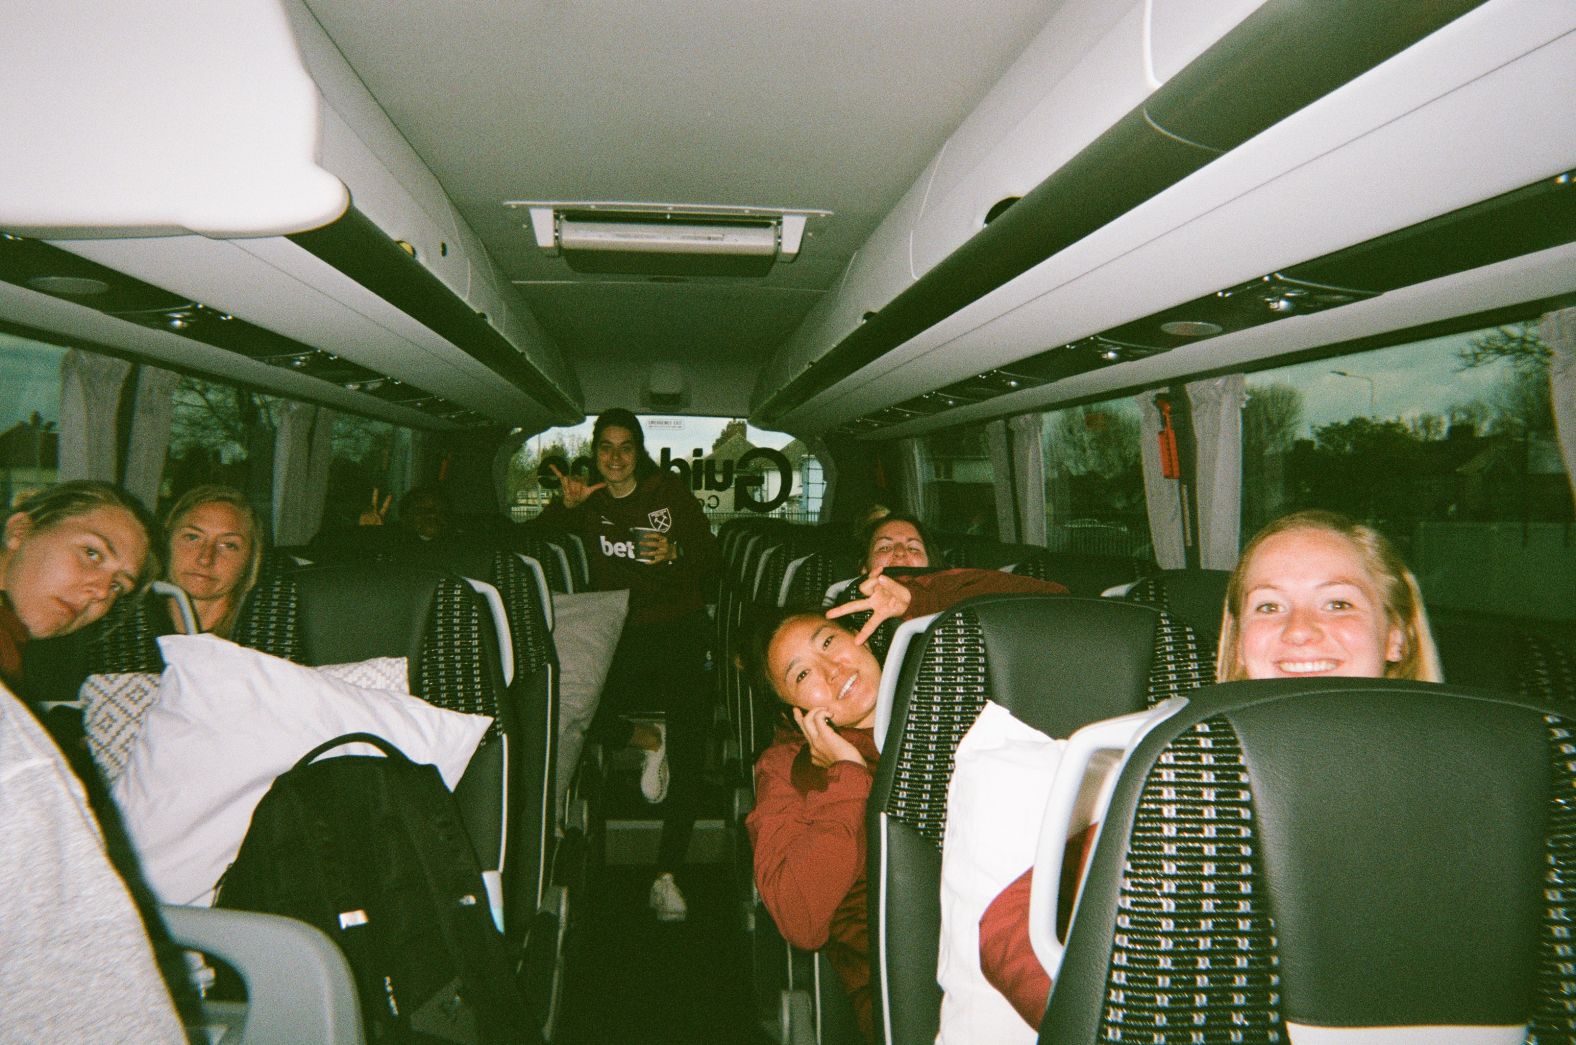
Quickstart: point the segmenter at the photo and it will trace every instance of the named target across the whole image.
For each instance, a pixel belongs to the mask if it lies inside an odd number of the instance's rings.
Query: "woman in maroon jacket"
[[[660,469],[647,452],[639,421],[630,411],[616,408],[601,413],[593,427],[593,447],[599,482],[591,482],[556,471],[563,494],[541,514],[542,521],[582,535],[587,547],[593,586],[599,590],[629,590],[628,613],[589,736],[611,749],[631,745],[643,750],[642,793],[652,804],[668,800],[655,878],[649,903],[660,921],[683,921],[688,909],[673,875],[681,867],[688,848],[704,756],[705,718],[705,638],[710,631],[703,584],[720,557],[709,523],[691,491],[674,473]],[[665,728],[632,722],[623,716],[639,709],[666,712]]]
[[[1061,585],[995,571],[963,569],[893,579],[878,566],[859,584],[863,598],[820,613],[795,613],[765,623],[752,637],[751,662],[789,708],[792,717],[756,763],[756,804],[746,821],[753,847],[756,885],[783,938],[802,949],[822,949],[849,993],[866,1039],[873,1037],[868,958],[865,810],[878,756],[872,731],[882,666],[864,643],[883,620],[935,613],[970,595],[1010,592],[1065,593]],[[872,617],[856,635],[835,618],[869,609]]]

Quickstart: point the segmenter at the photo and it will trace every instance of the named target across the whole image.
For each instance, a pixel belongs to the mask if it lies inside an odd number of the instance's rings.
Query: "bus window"
[[[922,494],[923,516],[927,524],[939,532],[999,537],[996,501],[996,479],[985,425],[977,425],[943,430],[918,438]]]
[[[283,400],[190,376],[182,376],[174,389],[170,439],[159,499],[161,509],[183,492],[195,486],[212,483],[228,485],[245,491],[254,504],[271,505],[274,443]]]
[[[1576,616],[1576,555],[1572,555],[1573,504],[1555,436],[1549,388],[1550,354],[1532,321],[1454,334],[1354,355],[1319,360],[1248,375],[1243,421],[1242,533],[1249,534],[1283,512],[1304,508],[1334,509],[1374,525],[1395,541],[1417,574],[1430,607],[1552,619]]]
[[[1130,397],[1048,411],[1042,417],[1047,546],[1053,550],[1153,559],[1141,459],[1141,427],[1139,409]]]
[[[826,485],[821,463],[804,443],[788,435],[754,428],[741,419],[657,415],[641,416],[647,450],[657,463],[676,472],[688,483],[714,527],[736,517],[770,516],[804,524],[818,521]],[[557,484],[547,465],[589,473],[594,455],[590,443],[594,417],[577,426],[548,429],[525,440],[510,459],[505,491],[513,519],[533,518],[556,494]]]
[[[399,494],[412,485],[411,468],[412,439],[410,431],[389,423],[356,416],[339,414],[335,416],[332,434],[332,462],[330,466],[323,522],[324,529],[353,525],[363,511],[369,507],[374,489],[383,497]],[[392,509],[388,518],[393,521]]]
[[[57,475],[61,372],[61,362],[67,350],[0,332],[0,387],[7,391],[0,399],[0,506],[10,506],[33,491],[54,483]]]

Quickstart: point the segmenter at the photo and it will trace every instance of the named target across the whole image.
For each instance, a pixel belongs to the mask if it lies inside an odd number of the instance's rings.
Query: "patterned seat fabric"
[[[1287,1025],[1441,1028],[1526,1025],[1527,1043],[1571,1042],[1576,1034],[1576,957],[1568,932],[1576,899],[1576,752],[1571,723],[1541,707],[1480,691],[1384,681],[1331,679],[1316,683],[1240,683],[1212,690],[1158,729],[1141,745],[1119,781],[1094,855],[1040,1039],[1161,1043],[1289,1041]],[[1467,833],[1452,829],[1458,817],[1473,826]]]
[[[948,794],[958,745],[989,699],[1048,736],[1065,737],[1089,722],[1134,711],[1192,691],[1211,682],[1190,629],[1154,608],[1112,600],[1053,595],[997,595],[970,600],[940,615],[910,647],[896,692],[890,728],[870,796],[872,924],[887,943],[873,949],[878,1012],[890,1011],[889,1041],[933,1041],[939,1025],[940,988],[936,984],[940,873]]]
[[[833,583],[855,575],[859,571],[855,556],[850,553],[814,552],[801,559],[789,579],[787,596],[781,603],[786,608],[816,610],[821,608],[827,591]]]
[[[500,729],[498,671],[480,652],[497,648],[490,636],[493,623],[480,607],[474,591],[461,579],[447,576],[434,584],[433,598],[424,622],[390,622],[395,633],[410,627],[421,638],[417,649],[393,651],[410,657],[411,693],[449,710],[493,716],[486,738],[496,737]],[[316,659],[305,657],[301,617],[301,581],[308,571],[277,573],[262,580],[248,596],[233,634],[236,642],[301,664]],[[347,577],[364,572],[352,567],[330,567],[322,569],[343,571]]]
[[[529,533],[516,533],[511,538],[512,546],[520,552],[536,560],[542,565],[550,590],[559,594],[579,590],[573,585],[570,549],[566,538],[554,539]]]
[[[1213,677],[1226,589],[1230,575],[1229,571],[1193,569],[1161,571],[1137,581],[1124,597],[1129,601],[1154,606],[1188,625],[1197,637],[1201,657]]]
[[[946,796],[956,748],[994,692],[987,667],[986,641],[976,612],[966,607],[939,619],[929,632],[923,656],[907,696],[905,726],[896,744],[884,754],[883,762],[894,759],[894,776],[891,795],[884,808],[895,819],[908,824],[940,849],[945,826]],[[1190,628],[1162,612],[1156,615],[1153,654],[1149,664],[1145,700],[1148,707],[1213,683],[1213,669],[1207,665]],[[1059,679],[1062,688],[1077,690],[1076,679]],[[1046,663],[1045,670],[1055,676],[1058,665]]]

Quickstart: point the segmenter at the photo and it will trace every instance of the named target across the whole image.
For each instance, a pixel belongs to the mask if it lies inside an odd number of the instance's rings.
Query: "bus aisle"
[[[688,919],[677,923],[658,923],[647,903],[653,873],[644,850],[654,849],[661,808],[645,805],[633,791],[633,779],[609,780],[608,859],[593,866],[585,895],[578,902],[568,950],[568,968],[557,1041],[567,1045],[766,1045],[771,1040],[757,1024],[752,1008],[749,963],[732,870],[721,844],[720,787],[707,783],[688,863],[677,877],[688,903]]]

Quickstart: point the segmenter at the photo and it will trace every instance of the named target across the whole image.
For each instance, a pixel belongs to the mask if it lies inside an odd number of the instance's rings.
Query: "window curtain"
[[[822,498],[816,522],[823,525],[831,522],[834,518],[833,511],[834,499],[838,488],[836,460],[825,440],[819,436],[814,436],[804,440],[811,454],[816,458],[822,468],[823,491]],[[804,496],[808,500],[808,490],[804,490]]]
[[[1043,415],[1039,413],[1012,416],[1006,423],[1011,442],[1013,469],[1012,481],[1019,494],[1018,538],[1020,542],[1044,546],[1047,540],[1046,521],[1046,503],[1044,495],[1044,453],[1042,439]]]
[[[118,420],[121,392],[133,365],[123,360],[73,349],[62,360],[61,405],[59,427],[58,476],[61,481],[89,479],[117,482],[120,477],[117,465]]]
[[[144,365],[137,368],[134,404],[129,443],[126,451],[123,486],[150,508],[157,508],[162,476],[169,450],[174,404],[173,393],[180,376],[171,371]]]
[[[1005,420],[997,420],[986,425],[987,446],[992,468],[997,534],[1000,541],[1014,543],[1018,541],[1017,500],[1011,485],[1015,480],[1013,460],[1013,448],[1010,444],[1010,435]]]
[[[928,521],[926,510],[925,470],[921,458],[924,451],[919,439],[911,437],[898,442],[900,467],[899,490],[908,499],[907,510],[916,517]],[[904,505],[888,505],[901,511]]]
[[[1135,397],[1141,416],[1140,447],[1147,513],[1157,565],[1163,569],[1179,569],[1186,565],[1184,526],[1178,481],[1163,478],[1157,437],[1162,427],[1161,413],[1155,405],[1153,392],[1144,392]]]
[[[305,544],[315,536],[321,522],[326,494],[329,467],[332,457],[333,412],[308,404],[294,402],[283,405],[275,438],[273,485],[273,540],[277,546],[288,547]]]
[[[1240,373],[1189,383],[1187,389],[1197,450],[1197,470],[1196,481],[1200,536],[1200,564],[1207,569],[1231,569],[1235,564],[1240,546],[1241,496],[1241,419],[1245,393],[1245,378]]]
[[[1540,337],[1551,350],[1550,387],[1552,411],[1558,441],[1572,495],[1576,500],[1576,307],[1544,314],[1540,326]]]

